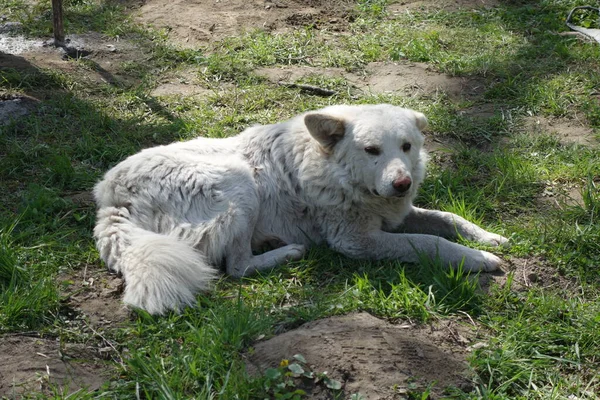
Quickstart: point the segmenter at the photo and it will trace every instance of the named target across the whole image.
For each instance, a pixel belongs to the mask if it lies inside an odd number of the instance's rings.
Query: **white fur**
[[[302,257],[307,246],[324,242],[334,249],[350,257],[373,259],[396,259],[407,262],[417,262],[420,251],[455,266],[463,261],[467,270],[494,270],[502,261],[492,254],[458,245],[440,237],[455,238],[459,236],[493,245],[505,243],[505,238],[486,231],[454,214],[420,209],[413,206],[412,201],[424,176],[426,159],[421,131],[428,124],[422,113],[389,105],[334,106],[302,115],[280,124],[251,127],[235,137],[224,139],[201,138],[145,150],[126,159],[107,173],[94,192],[98,207],[97,223],[94,233],[99,251],[108,268],[122,274],[126,283],[124,302],[157,314],[194,304],[196,291],[208,289],[222,264],[228,274],[239,277]],[[267,243],[282,246],[258,255],[252,253]],[[394,183],[412,181],[410,188],[401,193]]]

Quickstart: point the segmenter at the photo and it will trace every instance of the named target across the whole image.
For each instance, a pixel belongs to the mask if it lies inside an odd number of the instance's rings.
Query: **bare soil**
[[[248,372],[256,374],[270,368],[276,368],[284,358],[293,362],[293,355],[301,354],[314,373],[327,372],[328,376],[342,383],[343,399],[359,392],[366,399],[406,399],[409,392],[418,389],[423,390],[432,382],[436,382],[431,398],[438,398],[446,387],[470,389],[470,381],[466,378],[468,369],[465,359],[469,353],[468,347],[475,335],[474,327],[452,321],[430,326],[417,326],[409,324],[394,325],[365,313],[356,313],[314,321],[255,345],[251,354],[247,355]],[[323,385],[308,379],[299,380],[297,385],[307,391],[310,399],[334,399],[334,393]]]
[[[388,91],[395,92],[403,92],[409,96],[424,97],[444,93],[454,100],[472,98],[482,94],[485,88],[483,82],[472,78],[453,77],[436,71],[425,63],[386,63],[380,62],[369,64],[366,69],[367,73],[367,86],[372,92],[379,93]]]
[[[371,94],[390,93],[401,93],[409,97],[419,97],[424,98],[445,94],[450,98],[456,100],[474,99],[481,95],[485,89],[483,81],[451,76],[437,72],[427,64],[411,62],[373,62],[366,66],[364,73],[360,75],[348,72],[341,68],[325,68],[306,66],[268,67],[255,69],[255,73],[266,78],[273,83],[286,82],[294,82],[314,75],[318,75],[333,78],[344,78],[352,88],[358,91]]]
[[[199,82],[197,71],[189,69],[184,70],[177,70],[172,72],[165,76],[161,77],[159,84],[152,90],[151,95],[156,97],[167,96],[200,97],[205,96],[211,93],[211,91]]]
[[[64,289],[62,295],[67,298],[65,305],[74,311],[81,319],[85,319],[89,325],[97,329],[104,327],[115,327],[129,319],[130,313],[121,301],[123,286],[123,280],[114,274],[109,274],[106,269],[96,266],[87,267],[59,277],[59,281]]]
[[[57,339],[11,335],[2,337],[0,345],[0,398],[19,399],[23,393],[34,390],[49,394],[56,388],[65,395],[81,388],[98,389],[109,377],[106,372],[111,369],[98,355],[96,351],[80,344],[62,343]]]
[[[532,116],[524,119],[524,127],[531,135],[548,134],[556,135],[559,140],[565,144],[577,144],[589,146],[599,146],[600,142],[592,129],[585,125],[584,121],[556,118],[549,118],[541,116]]]
[[[388,5],[388,11],[392,14],[404,13],[419,10],[438,10],[453,11],[463,9],[469,10],[474,9],[494,7],[502,3],[498,0],[442,0],[438,1],[424,0],[401,0]]]
[[[534,287],[561,290],[575,290],[578,284],[576,280],[564,276],[555,268],[547,266],[547,264],[541,257],[520,258],[514,257],[509,259],[501,271],[497,271],[490,273],[479,274],[479,285],[484,292],[488,292],[494,284],[502,288],[509,284],[511,290],[518,291],[524,291]]]
[[[85,344],[71,342],[67,339],[41,337],[35,332],[3,336],[0,343],[0,397],[5,396],[10,399],[19,399],[21,394],[33,390],[48,394],[57,389],[66,396],[82,388],[95,390],[99,388],[115,374],[115,362],[119,358],[111,344],[102,333],[106,329],[113,328],[130,319],[130,313],[121,302],[122,280],[100,268],[90,269],[86,268],[67,275],[60,276],[58,280],[63,291],[61,295],[66,298],[63,314],[74,331],[78,329],[86,333],[89,339]]]
[[[229,36],[233,36],[256,29],[262,29],[268,31],[286,31],[299,28],[308,24],[321,28],[329,27],[331,31],[343,29],[351,15],[353,4],[347,0],[251,0],[211,0],[197,1],[177,0],[173,1],[155,0],[147,0],[135,13],[138,21],[156,28],[167,30],[170,39],[184,47],[197,47]]]
[[[585,204],[581,186],[573,184],[567,184],[560,182],[547,181],[544,189],[535,199],[538,206],[544,209],[557,209],[562,211],[570,207],[580,207],[585,208]]]

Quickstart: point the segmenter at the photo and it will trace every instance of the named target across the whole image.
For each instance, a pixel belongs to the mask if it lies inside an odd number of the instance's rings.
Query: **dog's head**
[[[353,184],[372,195],[388,198],[413,197],[425,174],[426,153],[423,149],[424,138],[421,132],[427,125],[426,117],[420,112],[385,104],[380,105],[334,106],[306,114],[304,120],[306,127],[328,159],[343,167],[348,173]]]

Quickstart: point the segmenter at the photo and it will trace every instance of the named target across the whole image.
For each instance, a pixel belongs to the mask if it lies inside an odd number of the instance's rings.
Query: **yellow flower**
[[[285,359],[281,359],[283,360],[280,362],[279,366],[284,368],[288,366],[289,364],[289,360]]]

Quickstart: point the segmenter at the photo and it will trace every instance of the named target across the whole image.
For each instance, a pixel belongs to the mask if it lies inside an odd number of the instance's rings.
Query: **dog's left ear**
[[[416,124],[419,130],[423,130],[428,126],[428,122],[427,119],[424,114],[420,113],[421,112],[414,111],[415,116],[416,120]]]
[[[310,113],[305,115],[304,121],[312,137],[317,140],[326,151],[332,150],[336,143],[343,138],[345,131],[345,126],[343,120],[329,115],[317,113]]]

